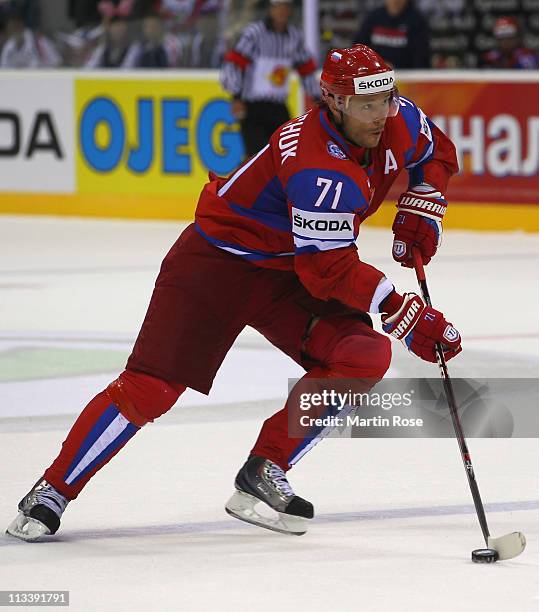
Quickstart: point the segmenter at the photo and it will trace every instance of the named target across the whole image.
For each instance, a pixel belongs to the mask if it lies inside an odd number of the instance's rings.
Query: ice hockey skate
[[[250,456],[237,475],[235,482],[236,491],[224,507],[228,514],[243,521],[284,534],[295,535],[303,535],[307,530],[308,520],[313,518],[314,512],[312,504],[295,494],[287,479],[284,471],[276,464],[271,461],[258,456]],[[277,517],[270,517],[260,514],[255,507],[258,503],[264,503],[277,513]]]
[[[31,490],[18,504],[19,514],[7,528],[6,533],[22,540],[32,542],[42,540],[44,536],[55,534],[60,525],[60,519],[69,501],[45,480],[40,479]]]

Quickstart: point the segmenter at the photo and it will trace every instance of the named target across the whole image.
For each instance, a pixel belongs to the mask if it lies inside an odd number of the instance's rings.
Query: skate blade
[[[295,535],[299,536],[305,534],[307,530],[308,519],[287,514],[286,513],[276,512],[278,518],[272,518],[260,515],[255,509],[255,505],[259,503],[264,503],[260,499],[240,491],[236,491],[225,505],[225,509],[228,514],[238,519],[251,524],[280,533],[288,535]]]
[[[488,547],[497,551],[499,560],[505,560],[513,558],[519,555],[524,551],[526,544],[526,540],[524,534],[520,532],[513,532],[497,538],[488,537]]]
[[[44,524],[37,520],[26,516],[20,511],[18,515],[6,529],[6,533],[21,540],[30,542],[39,540],[44,536],[50,534],[50,531]]]

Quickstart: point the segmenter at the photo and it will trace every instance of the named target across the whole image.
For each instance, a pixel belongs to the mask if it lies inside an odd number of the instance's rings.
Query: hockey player
[[[448,360],[462,350],[460,336],[442,313],[428,306],[414,293],[399,294],[384,273],[359,259],[355,244],[361,222],[376,211],[399,173],[407,169],[410,187],[399,199],[394,223],[393,258],[404,266],[411,266],[411,247],[418,248],[426,265],[439,247],[446,202],[444,196],[450,176],[458,169],[453,144],[412,101],[398,96],[394,72],[371,48],[359,46],[329,51],[321,75],[322,106],[281,126],[262,149],[228,178],[212,177],[202,190],[194,223],[183,232],[163,261],[149,308],[125,371],[86,406],[70,431],[57,458],[19,505],[19,513],[7,532],[30,542],[57,531],[63,511],[89,481],[141,428],[172,408],[187,386],[207,394],[219,366],[241,330],[248,324],[307,370],[303,381],[343,378],[369,379],[371,385],[383,377],[391,361],[390,338],[373,330],[369,313],[382,313],[383,331],[402,341],[408,350],[426,361],[435,362],[435,343],[442,343]],[[265,422],[247,460],[235,479],[236,491],[225,507],[235,517],[284,533],[302,534],[314,512],[312,504],[295,494],[285,474],[319,439],[316,435],[297,440],[287,434],[288,404]],[[262,501],[277,512],[274,519],[262,517],[254,507]]]

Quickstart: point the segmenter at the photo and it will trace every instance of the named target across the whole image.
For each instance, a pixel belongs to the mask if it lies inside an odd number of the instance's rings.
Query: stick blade
[[[526,544],[526,540],[524,534],[520,532],[513,532],[497,538],[488,537],[488,547],[498,551],[499,560],[505,560],[513,558],[519,555],[524,551]]]

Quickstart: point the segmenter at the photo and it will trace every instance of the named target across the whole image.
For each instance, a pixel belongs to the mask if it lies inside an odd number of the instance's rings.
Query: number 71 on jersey
[[[330,179],[319,177],[318,176],[316,184],[318,187],[322,187],[322,190],[314,206],[318,207],[322,205],[332,186],[334,181]],[[335,186],[335,191],[330,209],[334,210],[337,208],[341,194],[343,184],[342,181],[338,181]]]

